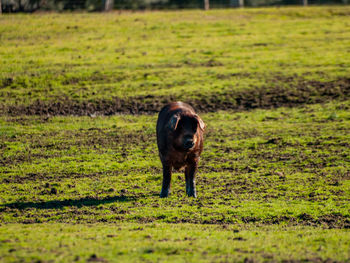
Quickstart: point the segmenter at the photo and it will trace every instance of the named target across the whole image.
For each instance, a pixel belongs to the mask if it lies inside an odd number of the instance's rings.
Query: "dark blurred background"
[[[101,11],[115,9],[120,10],[126,9],[131,10],[160,9],[200,9],[204,8],[204,0],[0,0],[2,7],[1,6],[3,13],[19,12],[33,12],[39,10],[51,10],[55,11],[74,10]],[[241,5],[250,7],[265,6],[304,5],[306,0],[226,0],[209,0],[210,4],[210,8],[230,8],[239,7],[241,1]],[[308,0],[308,4],[313,5],[336,4],[346,4],[350,3],[350,0]]]

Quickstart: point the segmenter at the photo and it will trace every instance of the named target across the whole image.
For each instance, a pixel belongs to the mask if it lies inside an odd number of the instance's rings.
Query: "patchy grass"
[[[129,105],[119,110],[120,99],[137,98],[142,107],[136,107],[138,111],[157,101],[161,101],[151,109],[156,111],[164,101],[177,99],[195,102],[199,100],[198,105],[226,104],[221,109],[237,104],[248,93],[253,92],[247,107],[276,106],[268,100],[260,105],[255,96],[257,89],[259,94],[269,90],[276,97],[282,93],[288,102],[306,102],[312,103],[322,101],[322,95],[317,92],[325,85],[330,85],[329,92],[335,97],[349,96],[350,55],[350,7],[338,7],[282,8],[231,10],[159,12],[130,13],[86,14],[5,15],[0,18],[0,57],[0,107],[2,112],[17,112],[19,106],[28,106],[37,110],[22,110],[19,114],[38,114],[44,105],[60,102],[61,107],[53,106],[44,114],[84,114],[84,111],[61,110],[88,104],[98,105],[86,113],[99,112],[107,102],[114,106],[103,110],[102,114],[110,114],[117,111],[132,112]],[[339,80],[345,83],[345,90],[340,88]]]
[[[133,262],[172,262],[263,262],[270,261],[293,262],[349,262],[350,192],[350,87],[349,83],[350,7],[281,8],[199,11],[91,14],[2,15],[0,21],[0,261],[9,262]],[[156,115],[134,115],[138,113],[155,113],[165,102],[176,99],[189,102],[202,112],[201,116],[207,124],[206,139],[197,181],[198,199],[186,198],[183,173],[174,173],[171,196],[160,200],[161,170],[155,139]]]
[[[147,222],[196,223],[204,224],[249,223],[260,225],[270,224],[311,225],[329,228],[350,228],[349,197],[350,118],[349,111],[350,103],[345,102],[291,109],[263,110],[241,113],[220,112],[202,115],[208,126],[205,147],[197,180],[199,197],[195,199],[185,197],[183,174],[174,173],[171,198],[163,199],[158,198],[161,181],[161,167],[157,152],[154,129],[156,116],[75,117],[1,117],[1,145],[2,162],[1,175],[1,211],[0,220],[4,223],[28,223],[51,222],[87,223],[124,221],[143,223]]]
[[[264,262],[268,261],[309,262],[330,262],[334,261],[345,262],[349,259],[350,236],[349,231],[335,229],[329,230],[306,227],[282,227],[271,226],[261,228],[223,225],[223,226],[182,224],[161,224],[157,223],[140,225],[127,223],[118,224],[90,224],[86,225],[48,224],[21,225],[11,224],[0,227],[0,260],[8,262],[16,262],[20,261],[29,262],[37,261],[44,262],[56,261],[63,262],[200,262]]]

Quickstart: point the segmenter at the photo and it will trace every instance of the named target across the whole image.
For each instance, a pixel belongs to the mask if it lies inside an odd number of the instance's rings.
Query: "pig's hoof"
[[[192,197],[196,198],[197,196],[196,192],[194,191],[190,191],[187,193],[188,197]]]

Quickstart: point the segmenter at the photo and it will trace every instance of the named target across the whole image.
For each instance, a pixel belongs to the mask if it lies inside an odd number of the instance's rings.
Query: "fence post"
[[[308,0],[303,0],[303,6],[307,6],[308,4]]]
[[[209,0],[204,0],[204,6],[205,10],[209,10],[210,6],[209,8]]]
[[[1,0],[0,1],[0,16],[2,13],[2,7]]]
[[[239,0],[239,7],[244,7],[244,0]]]
[[[105,11],[109,11],[113,10],[114,4],[114,0],[105,0],[104,12]]]

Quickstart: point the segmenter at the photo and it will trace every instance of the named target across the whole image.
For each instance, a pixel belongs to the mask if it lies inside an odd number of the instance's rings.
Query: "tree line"
[[[193,8],[198,9],[221,8],[230,8],[248,6],[248,7],[265,6],[297,5],[318,4],[346,4],[350,3],[350,0],[0,0],[0,11],[9,13],[14,12],[33,12],[39,10],[55,10],[57,11],[72,10],[103,11],[107,11],[115,9],[121,10],[125,9],[132,10],[159,9],[188,9]]]

